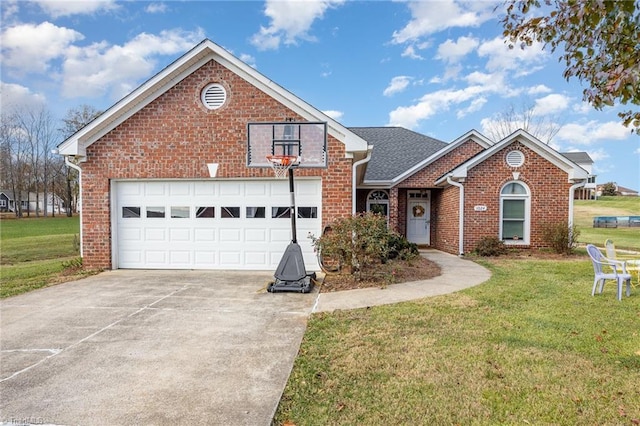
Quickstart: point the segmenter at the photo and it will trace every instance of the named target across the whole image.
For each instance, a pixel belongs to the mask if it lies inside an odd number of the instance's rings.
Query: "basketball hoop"
[[[270,164],[274,172],[275,177],[279,179],[284,179],[287,175],[289,169],[294,166],[300,163],[300,156],[284,155],[267,155],[266,157]]]

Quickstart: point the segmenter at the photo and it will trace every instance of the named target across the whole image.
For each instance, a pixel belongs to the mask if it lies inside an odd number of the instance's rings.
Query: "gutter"
[[[574,200],[575,190],[586,185],[587,181],[585,180],[571,186],[569,190],[569,211],[568,215],[569,239],[570,242],[573,242],[573,224],[574,204]]]
[[[356,211],[356,203],[357,197],[356,198],[357,191],[356,193],[357,177],[357,167],[361,165],[370,161],[372,154],[373,146],[368,144],[367,149],[367,155],[365,158],[354,163],[352,167],[352,215],[355,215]]]
[[[452,185],[458,187],[460,191],[459,202],[459,246],[458,250],[459,252],[459,256],[464,256],[464,194],[464,186],[460,183],[452,180],[451,176],[447,176],[447,182]]]
[[[69,160],[70,156],[64,156],[65,164],[78,172],[78,180],[79,188],[78,203],[80,207],[80,213],[79,211],[80,221],[80,256],[83,257],[83,236],[82,213],[82,169],[78,165],[74,163]]]

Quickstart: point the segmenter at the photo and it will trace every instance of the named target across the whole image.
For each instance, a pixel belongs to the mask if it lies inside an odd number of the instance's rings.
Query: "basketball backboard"
[[[271,163],[266,156],[276,155],[299,156],[299,162],[295,167],[306,168],[327,168],[327,124],[323,122],[260,122],[248,124],[247,166],[270,168]]]

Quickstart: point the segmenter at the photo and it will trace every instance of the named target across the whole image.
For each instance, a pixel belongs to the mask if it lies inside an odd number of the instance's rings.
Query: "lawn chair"
[[[625,262],[609,259],[603,256],[599,249],[591,244],[587,244],[587,250],[592,262],[594,270],[594,282],[592,290],[592,296],[594,296],[598,284],[600,284],[599,293],[603,293],[604,284],[606,280],[615,280],[617,284],[617,297],[620,302],[622,298],[622,291],[624,283],[626,282],[626,296],[630,297],[631,281],[631,274],[627,272]]]
[[[610,238],[605,241],[606,257],[613,260],[622,261],[626,262],[626,269],[630,274],[635,275],[637,284],[640,284],[640,259],[633,259],[626,256],[618,256],[614,243]]]

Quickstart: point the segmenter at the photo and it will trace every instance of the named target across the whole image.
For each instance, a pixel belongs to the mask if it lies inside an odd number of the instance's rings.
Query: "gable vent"
[[[210,84],[204,88],[201,95],[201,99],[204,106],[209,109],[212,110],[218,109],[223,106],[227,98],[227,94],[225,89],[222,85],[218,84]]]
[[[506,163],[511,167],[519,167],[523,165],[524,161],[524,155],[521,151],[515,150],[514,150],[507,153],[506,158]]]

